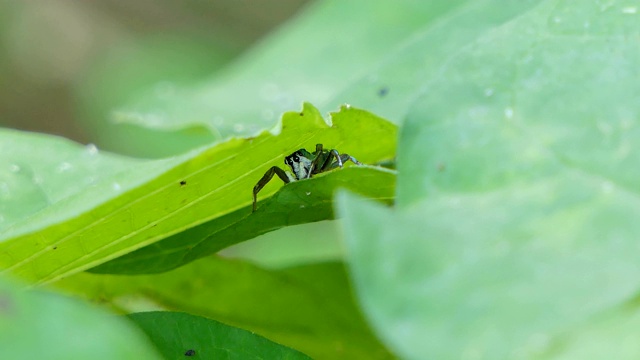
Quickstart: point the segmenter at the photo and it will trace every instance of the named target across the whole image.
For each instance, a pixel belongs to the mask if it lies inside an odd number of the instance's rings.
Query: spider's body
[[[304,149],[300,149],[285,158],[285,164],[289,166],[295,178],[294,180],[300,180],[305,178],[310,177],[309,175],[313,161],[317,155],[314,153],[310,153]]]
[[[305,149],[299,149],[290,155],[285,157],[284,163],[291,169],[291,173],[275,166],[270,168],[253,188],[253,211],[256,211],[257,197],[258,192],[276,175],[286,184],[290,182],[310,178],[317,174],[331,170],[337,167],[342,167],[344,162],[351,161],[356,164],[361,165],[356,159],[347,154],[340,154],[336,149],[328,150],[324,150],[322,144],[316,144],[316,151],[311,153]]]

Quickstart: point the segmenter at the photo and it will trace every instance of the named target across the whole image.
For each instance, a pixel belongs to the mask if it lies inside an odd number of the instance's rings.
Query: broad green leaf
[[[496,27],[508,22],[523,12],[537,5],[540,1],[532,0],[511,1],[499,3],[493,0],[478,0],[463,2],[431,21],[425,21],[424,26],[413,32],[411,37],[392,50],[364,74],[351,82],[340,91],[332,95],[332,98],[324,103],[330,108],[345,102],[369,110],[400,123],[404,120],[412,104],[423,97],[438,96],[441,87],[433,81],[441,76],[440,72],[447,67],[449,58],[465,51],[466,47],[484,33],[492,31]],[[487,87],[484,91],[493,92],[493,87]],[[497,44],[481,44],[493,48]],[[437,3],[437,1],[429,1],[424,3]]]
[[[351,359],[364,358],[379,359],[390,358],[389,354],[372,335],[353,300],[344,267],[341,263],[320,263],[279,270],[266,270],[246,262],[215,257],[209,257],[194,262],[175,270],[155,275],[129,276],[100,275],[81,273],[62,280],[52,285],[57,288],[102,304],[107,304],[121,312],[160,310],[181,311],[213,319],[257,333],[279,343],[299,350],[317,359]]]
[[[136,323],[149,337],[167,359],[199,358],[204,359],[263,359],[267,358],[276,359],[310,359],[309,357],[297,351],[272,342],[264,338],[242,329],[232,327],[213,320],[184,313],[172,312],[148,312],[129,315],[130,319]]]
[[[431,24],[469,1],[459,0],[374,2],[363,0],[326,0],[315,2],[299,15],[270,36],[218,76],[204,81],[200,86],[184,88],[173,87],[170,96],[152,91],[140,100],[115,112],[114,119],[121,123],[130,123],[155,129],[171,129],[205,124],[221,137],[250,134],[272,123],[278,115],[304,101],[309,101],[319,106],[321,110],[328,111],[352,100],[348,97],[335,98],[336,93],[358,78],[367,78],[373,83],[365,91],[375,97],[384,89],[385,83],[378,83],[368,70],[422,28]],[[389,118],[396,123],[399,118]]]
[[[394,125],[362,110],[344,108],[333,116],[333,125],[329,127],[313,106],[306,104],[302,112],[291,112],[284,115],[278,134],[264,132],[251,138],[232,138],[225,142],[178,157],[166,160],[142,163],[128,172],[121,172],[93,187],[63,199],[8,229],[0,235],[0,266],[22,277],[38,283],[51,281],[78,271],[84,270],[209,221],[244,209],[244,217],[249,216],[252,199],[251,189],[269,167],[282,164],[284,156],[300,148],[314,148],[318,142],[356,156],[364,163],[370,164],[394,157],[396,129]],[[263,189],[259,198],[264,199],[275,193],[280,184],[273,182]],[[264,221],[261,226],[270,230],[270,222]],[[324,180],[319,177],[307,181],[311,183]],[[118,190],[113,189],[113,184],[122,184]],[[69,183],[66,187],[73,187],[76,183]],[[113,183],[113,179],[123,180]],[[326,177],[340,172],[336,171]],[[256,234],[261,231],[253,229]]]
[[[160,162],[148,162],[99,152],[95,146],[90,144],[84,147],[65,139],[34,133],[29,133],[6,129],[0,129],[0,203],[0,232],[11,231],[11,228],[22,227],[17,233],[31,231],[79,214],[90,209],[116,195],[124,189],[138,186],[141,182],[159,174],[158,168],[163,169]],[[67,200],[66,205],[39,217],[35,214]],[[87,190],[89,195],[80,201],[70,200],[75,196]]]
[[[636,6],[613,2],[602,3],[541,1],[499,25],[479,33],[456,51],[440,59],[439,69],[424,80],[431,90],[413,101],[402,129],[398,157],[398,210],[390,211],[347,195],[339,201],[339,213],[343,216],[349,259],[361,303],[373,326],[392,351],[405,358],[543,359],[560,358],[601,359],[603,354],[616,359],[635,359],[640,347],[620,338],[623,329],[630,331],[623,336],[637,337],[635,295],[640,287],[637,242],[640,232],[636,219],[640,213],[637,191],[639,134],[636,129],[640,112],[640,87],[637,81],[640,52],[631,44],[640,34]],[[484,22],[483,13],[500,12],[503,2],[477,2],[478,22]],[[451,22],[451,27],[474,25]]]
[[[389,203],[393,201],[395,186],[395,172],[381,168],[360,166],[347,168],[329,176],[318,176],[312,181],[300,181],[281,188],[278,192],[259,205],[258,211],[251,213],[243,208],[169,237],[161,241],[108,262],[90,270],[97,273],[119,273],[128,274],[161,272],[169,270],[227,247],[282,227],[334,218],[333,207],[333,194],[336,188],[345,188],[372,198]]]
[[[53,293],[21,289],[19,285],[3,277],[0,281],[0,352],[3,359],[49,359],[53,360],[74,359],[161,359],[149,341],[127,321],[100,311],[75,299],[68,298]]]
[[[439,196],[402,211],[392,212],[350,198],[341,203],[353,275],[364,311],[391,350],[406,358],[455,359],[473,355],[480,359],[551,358],[558,346],[564,351],[576,351],[581,344],[577,341],[564,350],[566,339],[584,331],[585,322],[605,316],[609,311],[635,296],[640,285],[640,267],[636,260],[635,244],[616,240],[615,229],[632,229],[640,207],[638,203],[616,208],[611,197],[588,200],[589,192],[559,186],[557,178],[547,183],[521,188],[517,195],[510,189],[477,195]],[[617,335],[603,332],[601,342],[619,358],[634,358],[616,351]],[[549,194],[564,194],[558,199]]]

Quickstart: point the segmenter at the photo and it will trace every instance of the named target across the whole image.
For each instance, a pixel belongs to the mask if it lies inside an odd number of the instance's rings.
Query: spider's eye
[[[293,159],[295,162],[299,162],[300,160],[298,156],[299,155],[294,155]]]

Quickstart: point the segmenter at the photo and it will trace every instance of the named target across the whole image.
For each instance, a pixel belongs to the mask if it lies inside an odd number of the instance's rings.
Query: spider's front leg
[[[253,188],[253,208],[252,212],[256,212],[257,200],[257,195],[260,190],[273,178],[274,174],[276,175],[286,184],[292,181],[292,180],[285,171],[280,168],[276,166],[272,166],[264,175]]]

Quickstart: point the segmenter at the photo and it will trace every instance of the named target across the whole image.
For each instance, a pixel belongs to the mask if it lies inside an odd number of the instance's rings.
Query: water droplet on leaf
[[[233,128],[234,128],[234,131],[238,133],[242,132],[245,128],[246,127],[242,124],[235,124]]]
[[[56,170],[57,170],[58,173],[62,173],[67,171],[73,168],[72,164],[67,162],[62,162],[64,163],[59,164]]]
[[[504,110],[505,117],[508,119],[511,119],[513,117],[514,113],[513,109],[509,107]]]
[[[87,152],[91,155],[95,155],[98,153],[98,149],[96,145],[92,143],[90,143],[85,146]]]

